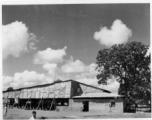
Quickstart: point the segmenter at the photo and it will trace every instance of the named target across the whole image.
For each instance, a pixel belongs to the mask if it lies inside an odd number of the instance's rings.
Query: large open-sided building
[[[3,98],[13,99],[17,98],[22,101],[22,105],[23,105],[27,104],[25,103],[30,100],[33,108],[36,107],[35,110],[38,106],[42,109],[49,110],[49,109],[53,110],[53,103],[55,103],[56,108],[60,111],[97,111],[103,113],[113,112],[122,113],[123,111],[124,106],[123,101],[123,97],[119,95],[114,94],[109,91],[89,85],[72,80],[68,80],[66,81],[62,81],[49,84],[35,86],[17,89],[10,91],[3,91]]]

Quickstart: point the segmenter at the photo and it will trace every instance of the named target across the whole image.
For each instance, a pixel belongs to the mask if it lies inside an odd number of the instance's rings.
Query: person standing
[[[112,106],[113,105],[109,104],[110,111],[108,112],[111,113],[112,112],[111,108]]]
[[[4,109],[4,115],[6,118],[7,114],[7,104],[5,104]]]
[[[35,120],[36,118],[36,111],[33,111],[32,113],[32,117],[28,120]]]

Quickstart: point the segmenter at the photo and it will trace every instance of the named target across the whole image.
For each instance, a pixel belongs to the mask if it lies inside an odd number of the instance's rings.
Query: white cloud
[[[48,64],[45,64],[42,66],[44,70],[45,69],[47,72],[48,70],[49,75],[53,76],[51,77],[55,79],[57,73],[56,72],[57,68],[57,64],[53,63],[49,64],[51,63],[46,63]]]
[[[19,56],[21,52],[25,51],[27,48],[27,46],[26,46],[28,42],[29,37],[28,28],[21,22],[15,21],[17,22],[10,23],[12,24],[4,25],[2,27],[2,31],[3,47],[3,56],[4,60],[6,58],[10,55],[15,56],[13,57],[17,57]]]
[[[89,65],[84,64],[83,62],[79,60],[75,60],[74,62],[73,57],[71,57],[67,62],[66,64],[62,65],[61,69],[63,73],[84,73],[88,72],[93,74],[97,74],[97,71],[95,70],[96,66],[96,65],[97,64],[93,63]]]
[[[28,45],[29,41],[35,41],[36,43],[36,37],[33,33],[29,33],[28,29],[25,24],[21,22],[16,21],[9,24],[5,25],[2,26],[2,35],[3,51],[3,59],[6,59],[8,56],[19,57],[22,52],[27,52],[28,50]]]
[[[14,81],[19,82],[27,82],[27,81],[31,82],[36,80],[37,81],[42,81],[45,77],[45,75],[43,74],[38,74],[37,72],[33,71],[28,71],[26,70],[22,73],[15,73],[14,76]]]
[[[94,75],[92,76],[96,75],[95,76],[99,73],[97,72],[99,71],[95,70],[97,66],[97,64],[93,63],[91,64],[87,67],[88,72],[87,70],[88,74],[88,76]]]
[[[87,77],[89,78],[85,77],[83,78],[79,78],[75,80],[86,84],[87,84],[91,85],[104,89],[108,90],[114,93],[118,93],[118,89],[120,84],[114,79],[115,80],[107,80],[110,81],[114,81],[112,82],[111,82],[107,85],[98,84],[98,81],[96,77]]]
[[[111,84],[105,85],[104,86],[103,88],[108,90],[114,93],[118,93],[118,88],[119,90],[120,83],[119,83],[116,81]],[[99,85],[99,87],[100,87],[100,86]]]
[[[38,48],[36,47],[34,42],[32,42],[29,44],[30,48],[30,49],[35,50]]]
[[[72,57],[66,64],[61,67],[62,72],[64,73],[68,73],[68,76],[63,76],[68,78],[69,76],[70,76],[70,77],[70,78],[83,83],[91,85],[104,89],[106,89],[112,92],[116,93],[118,92],[119,84],[115,79],[116,78],[109,79],[108,81],[108,85],[106,85],[98,84],[98,80],[97,80],[96,76],[98,73],[97,69],[96,71],[95,69],[97,65],[94,63],[93,63],[89,65],[85,65],[82,61],[78,60],[76,60],[74,61]],[[71,76],[69,75],[71,75],[72,72],[73,76]],[[76,73],[74,74],[73,73]]]
[[[10,84],[13,80],[13,77],[7,76],[3,76],[3,85],[6,86]]]
[[[103,85],[99,85],[96,76],[99,73],[94,69],[96,68],[96,64],[94,63],[87,65],[83,63],[83,62],[79,60],[75,60],[75,62],[72,57],[70,60],[68,60],[66,64],[61,67],[61,69],[57,67],[57,63],[47,63],[42,65],[42,68],[47,71],[48,71],[49,74],[47,76],[44,74],[40,74],[34,71],[29,71],[25,70],[24,72],[20,73],[15,73],[13,77],[5,76],[3,78],[3,83],[4,89],[9,88],[7,87],[19,88],[24,87],[44,84],[52,82],[55,80],[59,79],[64,80],[72,79],[86,84],[94,85],[94,86],[109,90],[113,92],[117,92],[119,86],[118,82],[117,84],[114,80],[109,80],[109,85],[105,86]]]
[[[78,74],[77,76],[76,74],[76,79],[87,78],[85,77],[90,78],[91,76],[91,78],[96,76],[98,73],[97,69],[96,71],[95,69],[97,65],[94,63],[91,64],[87,66],[83,66],[85,67],[85,71],[83,71],[83,72]]]
[[[96,86],[98,85],[98,81],[97,81],[96,77],[92,77],[86,78],[88,77],[83,77],[81,78],[77,78],[76,81],[80,82],[91,85]]]
[[[36,35],[32,33],[28,34],[30,35],[29,41],[39,42],[39,40],[38,40]]]
[[[42,84],[49,83],[53,82],[52,78],[47,77],[45,74],[40,74],[34,71],[29,71],[25,70],[24,72],[20,73],[15,73],[13,77],[5,76],[3,76],[3,89],[5,89],[5,91],[8,87],[12,87],[16,89],[17,88],[28,87],[36,85],[40,85]]]
[[[62,75],[58,73],[56,73],[57,65],[55,64],[44,64],[43,67],[46,70],[50,73],[49,76],[47,76],[44,74],[40,74],[34,71],[29,71],[25,70],[24,72],[20,73],[15,73],[13,77],[5,76],[3,76],[3,90],[5,90],[9,87],[13,87],[14,89],[18,88],[27,87],[38,85],[46,84],[47,83],[51,83],[58,79],[65,80],[71,79],[73,78],[69,77],[69,74],[64,74]],[[74,76],[73,79],[80,82],[91,85],[95,86],[100,88],[109,90],[109,91],[117,93],[119,87],[119,83],[113,78],[110,80],[108,80],[108,83],[110,84],[106,85],[98,84],[98,79],[97,81],[96,74],[91,72],[93,72],[93,70],[90,66],[90,70],[79,75]],[[88,65],[91,66],[95,66],[92,64]]]
[[[86,71],[86,67],[84,63],[79,60],[73,61],[73,59],[71,56],[70,60],[66,61],[68,62],[62,66],[61,69],[63,73],[77,73]]]
[[[119,87],[119,83],[117,82],[116,82],[115,78],[109,79],[108,81],[108,85],[104,85],[98,84],[98,81],[96,77],[98,73],[97,69],[96,71],[95,69],[97,65],[94,63],[93,63],[89,65],[85,65],[82,61],[78,60],[75,60],[75,62],[71,56],[71,58],[66,64],[61,67],[62,72],[67,74],[68,72],[68,76],[64,76],[66,75],[63,76],[68,78],[70,75],[70,78],[83,83],[95,86],[101,88],[109,90],[109,91],[117,93]],[[73,75],[70,74],[72,73]],[[73,74],[74,73],[76,74]]]
[[[29,48],[32,50],[36,50],[37,48],[35,44],[37,44],[35,43],[40,41],[38,40],[36,35],[32,33],[28,34],[30,35],[29,42]]]
[[[63,57],[66,55],[66,51],[67,47],[66,46],[62,49],[60,49],[54,50],[50,48],[46,48],[48,49],[42,51],[38,51],[34,56],[34,60],[33,60],[35,64],[42,64],[51,63],[55,63],[62,62],[63,61]]]
[[[83,62],[79,60],[75,60],[74,62],[73,57],[71,57],[70,60],[68,60],[66,64],[64,64],[61,68],[62,73],[64,73],[68,75],[67,77],[71,77],[71,79],[73,79],[77,81],[83,82],[87,84],[95,84],[93,83],[97,84],[98,81],[97,80],[93,80],[95,79],[97,74],[98,74],[98,70],[97,72],[95,69],[97,65],[94,63],[93,63],[89,65],[84,64]]]
[[[131,29],[130,29],[120,20],[118,19],[114,21],[110,29],[109,29],[106,27],[101,27],[100,31],[94,33],[94,39],[98,41],[99,41],[99,43],[104,45],[108,47],[110,47],[115,44],[120,44],[128,42],[128,39],[132,36],[132,32]]]
[[[118,82],[117,81],[115,77],[113,77],[106,82],[109,84],[105,85],[99,84],[97,86],[102,88],[105,89],[106,89],[114,93],[118,93],[118,91],[120,83]]]

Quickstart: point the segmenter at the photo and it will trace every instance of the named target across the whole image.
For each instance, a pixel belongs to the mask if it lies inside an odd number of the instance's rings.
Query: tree
[[[141,100],[141,99],[146,101],[150,100],[151,102],[151,98],[149,97],[149,93],[151,93],[151,83],[150,76],[151,78],[150,71],[150,55],[146,56],[147,51],[149,47],[148,45],[145,45],[140,42],[130,42],[126,44],[113,45],[111,48],[107,49],[103,49],[99,51],[96,59],[97,67],[96,69],[98,70],[99,74],[97,75],[98,83],[106,85],[108,79],[114,76],[119,83],[120,83],[119,94],[123,95],[127,98],[129,102],[133,102],[134,104],[137,100]]]
[[[13,87],[9,87],[8,86],[7,91],[12,91],[13,89]]]
[[[55,83],[62,82],[62,80],[58,79],[54,81]]]

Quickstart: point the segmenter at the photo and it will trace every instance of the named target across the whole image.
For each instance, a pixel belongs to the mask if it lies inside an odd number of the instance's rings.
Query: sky
[[[109,48],[113,45],[135,41],[141,42],[147,45],[150,45],[150,4],[72,4],[74,5],[67,4],[61,5],[63,4],[54,5],[49,4],[45,5],[2,5],[2,35],[3,71],[3,90],[5,90],[9,87],[18,88],[37,85],[49,83],[53,82],[58,79],[65,80],[71,79],[88,84],[89,84],[106,89],[116,93],[119,87],[119,83],[113,78],[108,81],[109,83],[107,86],[99,85],[96,76],[99,73],[95,70],[96,66],[96,59],[98,51],[105,48]]]

